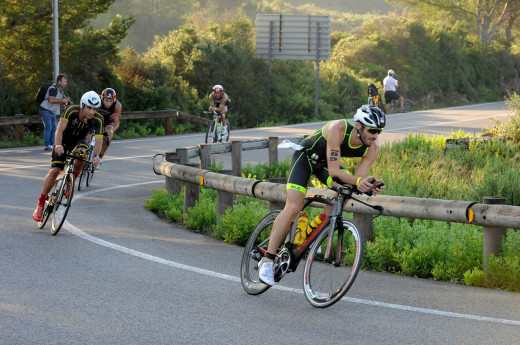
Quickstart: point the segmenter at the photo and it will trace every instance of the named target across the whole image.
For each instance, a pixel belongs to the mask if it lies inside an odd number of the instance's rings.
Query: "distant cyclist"
[[[231,102],[228,96],[224,91],[224,87],[220,85],[215,85],[213,88],[213,92],[209,96],[210,104],[209,111],[211,112],[216,111],[222,114],[223,133],[223,137],[227,131],[227,126],[226,115],[229,109],[230,103]]]
[[[59,121],[55,135],[55,144],[51,160],[51,167],[43,182],[41,193],[39,197],[37,206],[33,214],[34,221],[41,221],[45,202],[60,172],[64,167],[67,152],[73,152],[76,147],[78,154],[84,154],[88,147],[86,137],[90,130],[94,129],[96,140],[93,163],[96,167],[99,163],[99,156],[102,146],[101,140],[103,137],[103,117],[96,111],[101,105],[101,100],[98,94],[92,90],[83,95],[79,105],[73,105],[67,108],[65,112]],[[85,162],[80,160],[76,160],[74,168],[74,176],[77,177],[81,171]]]
[[[102,91],[101,96],[102,104],[98,111],[103,117],[104,121],[104,131],[105,135],[103,141],[102,149],[100,155],[100,165],[102,162],[102,160],[113,138],[114,132],[119,128],[122,109],[122,105],[116,98],[116,91],[111,88],[107,88]]]
[[[335,184],[334,179],[355,186],[362,192],[371,191],[375,194],[379,194],[384,187],[378,187],[382,180],[378,180],[369,175],[369,170],[379,154],[380,148],[377,140],[386,123],[385,113],[377,107],[365,105],[358,109],[354,117],[354,124],[342,119],[328,122],[315,133],[306,137],[300,143],[302,149],[295,152],[293,156],[287,184],[287,194],[285,206],[274,222],[266,254],[259,264],[259,279],[267,285],[274,285],[274,264],[275,254],[289,230],[289,226],[303,206],[308,184],[311,174],[315,175],[322,183],[328,185]],[[361,160],[354,175],[341,165],[341,157],[361,157]],[[326,206],[324,210],[327,214],[331,206]],[[374,178],[376,182],[370,182]]]

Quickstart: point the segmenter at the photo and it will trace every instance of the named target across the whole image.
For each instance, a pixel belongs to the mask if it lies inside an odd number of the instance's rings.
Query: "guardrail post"
[[[506,233],[506,228],[490,227],[483,227],[483,245],[484,265],[485,271],[487,268],[487,261],[490,254],[498,255],[502,250],[502,240]],[[504,204],[505,199],[500,197],[483,197],[483,204]]]
[[[200,193],[200,185],[198,184],[193,183],[189,182],[185,182],[184,206],[184,214],[189,214],[189,208],[191,208],[195,206],[196,201],[200,200],[199,199]],[[193,167],[199,168],[199,164],[193,163],[195,164],[185,164],[185,165]]]
[[[24,138],[24,124],[17,124],[16,126],[15,124],[16,139],[17,141],[22,142],[23,142]]]
[[[166,117],[165,122],[165,132],[167,135],[171,135],[174,134],[173,127],[173,118],[171,115],[170,117]]]
[[[178,194],[181,192],[182,186],[182,182],[179,180],[173,179],[175,178],[166,177],[165,180],[165,188],[169,194]],[[165,152],[165,160],[172,163],[178,164],[179,162],[178,153],[176,152]]]
[[[373,216],[369,214],[354,213],[353,215],[353,219],[360,225],[364,236],[364,242],[371,241],[373,240]]]
[[[232,141],[231,144],[231,162],[233,174],[235,176],[241,177],[242,175],[242,141]]]
[[[272,166],[273,164],[278,162],[278,137],[269,137],[268,140],[268,160],[269,166]]]
[[[225,214],[226,210],[230,207],[233,208],[234,194],[229,192],[218,190],[217,191],[217,223],[219,223],[219,220],[221,216]],[[218,173],[228,175],[233,175],[235,171],[231,170],[219,170]]]
[[[269,211],[280,210],[284,208],[285,204],[285,202],[269,201]],[[268,182],[281,184],[285,184],[287,183],[287,179],[285,178],[270,178],[269,177]]]
[[[211,144],[201,144],[199,145],[200,151],[200,168],[202,169],[206,169],[207,171],[211,165]]]

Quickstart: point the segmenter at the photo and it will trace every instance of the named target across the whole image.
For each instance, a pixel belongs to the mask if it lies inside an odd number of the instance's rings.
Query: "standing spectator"
[[[44,125],[44,149],[48,151],[52,150],[54,145],[54,139],[56,128],[57,128],[56,113],[60,108],[61,105],[66,105],[69,103],[68,98],[64,97],[64,89],[67,84],[67,78],[65,74],[59,74],[57,77],[56,83],[50,86],[47,91],[44,100],[40,103],[39,112],[42,118]]]
[[[396,91],[399,86],[398,81],[394,77],[395,73],[391,68],[386,76],[383,81],[385,94],[385,113],[389,113],[390,109],[390,105],[393,100],[399,100],[400,107],[403,114],[407,111],[404,108],[404,98]]]

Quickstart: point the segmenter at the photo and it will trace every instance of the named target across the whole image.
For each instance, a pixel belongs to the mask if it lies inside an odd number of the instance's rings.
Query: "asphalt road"
[[[49,225],[39,231],[31,216],[37,201],[42,181],[49,168],[50,154],[39,147],[0,149],[0,344],[287,344],[518,344],[520,340],[520,294],[367,271],[362,271],[344,300],[327,309],[315,309],[307,303],[301,290],[301,267],[296,273],[286,276],[280,284],[260,296],[249,296],[242,289],[239,277],[240,262],[243,248],[223,243],[164,221],[145,209],[144,204],[154,189],[164,187],[164,178],[153,173],[151,159],[155,154],[203,142],[203,133],[175,136],[114,141],[101,170],[94,175],[93,185],[76,195],[64,228],[57,236],[50,236]],[[455,108],[389,115],[388,125],[380,139],[385,143],[400,139],[412,132],[446,136],[460,128],[471,133],[493,126],[492,117],[506,121],[508,111],[502,102]],[[296,136],[312,132],[319,123],[300,125],[231,131],[232,139]],[[267,162],[267,152],[246,151],[243,163]],[[229,157],[219,154],[215,159],[229,166]],[[282,158],[291,154],[290,150],[279,150]]]

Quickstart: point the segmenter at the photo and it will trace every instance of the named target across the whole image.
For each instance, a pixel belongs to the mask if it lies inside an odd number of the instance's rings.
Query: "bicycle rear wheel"
[[[205,143],[209,143],[211,142],[213,143],[217,141],[216,124],[215,120],[214,122],[213,120],[212,122],[209,126],[207,132],[206,131]]]
[[[90,161],[85,164],[88,166],[86,178],[86,185],[88,188],[91,184],[95,170],[95,168],[92,162]]]
[[[57,189],[56,195],[54,203],[51,220],[51,234],[56,235],[61,228],[64,222],[71,204],[73,196],[74,188],[74,177],[72,171],[58,180],[56,185]]]
[[[363,251],[363,237],[360,226],[354,221],[349,219],[343,219],[342,224],[338,224],[334,232],[332,246],[329,260],[324,260],[328,239],[328,234],[329,226],[320,234],[310,249],[310,252],[306,261],[303,276],[303,288],[305,296],[309,303],[315,307],[324,308],[332,305],[341,299],[349,289],[353,283],[361,266]]]
[[[79,174],[78,181],[78,191],[80,191],[82,187],[83,182],[85,179],[85,181],[87,180],[88,166],[88,161],[83,168],[80,175]]]
[[[261,294],[270,288],[270,286],[260,281],[258,275],[258,262],[264,257],[264,253],[266,252],[272,228],[274,221],[281,211],[277,210],[270,213],[261,220],[251,234],[247,243],[245,246],[241,264],[241,280],[243,288],[248,294],[255,295]]]

